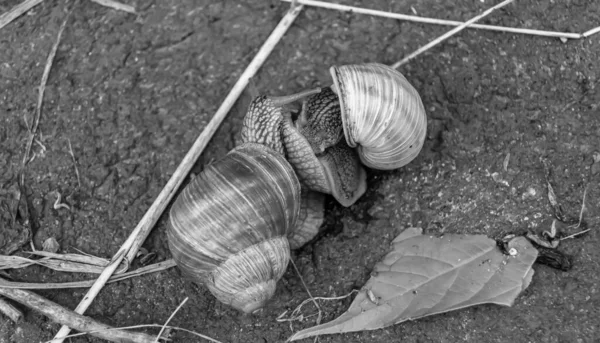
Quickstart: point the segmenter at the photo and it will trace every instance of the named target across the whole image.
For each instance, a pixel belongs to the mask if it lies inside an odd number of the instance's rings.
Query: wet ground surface
[[[583,238],[562,242],[560,250],[573,257],[573,268],[567,273],[536,264],[532,283],[511,308],[484,305],[426,318],[376,331],[321,337],[324,342],[600,342],[600,255],[598,174],[592,174],[593,154],[600,152],[600,63],[600,35],[564,42],[558,39],[468,29],[399,69],[421,94],[428,116],[428,138],[420,155],[405,168],[388,172],[368,170],[368,192],[354,206],[345,209],[328,197],[324,235],[292,255],[314,296],[341,296],[362,285],[392,239],[408,226],[422,226],[429,233],[475,233],[497,238],[506,233],[547,229],[553,219],[540,158],[546,158],[554,170],[555,190],[567,213],[578,214],[585,185],[589,182],[586,216],[592,232]],[[48,82],[38,134],[24,178],[30,216],[9,225],[18,188],[17,177],[35,110],[37,92],[44,65],[65,14],[65,2],[48,0],[6,27],[0,36],[0,252],[11,253],[26,240],[27,226],[34,228],[33,242],[38,249],[49,236],[59,241],[61,253],[81,251],[110,259],[140,219],[289,5],[273,1],[129,1],[140,13],[136,16],[83,1],[76,5],[66,27]],[[246,316],[217,302],[206,289],[184,280],[176,268],[106,286],[86,314],[113,327],[164,322],[185,297],[191,298],[170,323],[227,342],[282,342],[298,329],[314,325],[314,317],[291,325],[275,321],[280,314],[295,307],[308,296],[290,266],[271,301],[258,315]],[[450,28],[309,8],[305,9],[254,79],[260,93],[279,95],[330,83],[328,69],[332,65],[367,62],[394,63]],[[482,21],[488,24],[574,32],[582,32],[600,25],[600,3],[593,1],[541,1],[516,1]],[[493,5],[491,1],[465,2],[458,6],[445,1],[411,0],[393,2],[344,1],[359,6],[445,19],[466,20]],[[26,317],[17,325],[0,316],[0,342],[32,342],[51,339],[60,326],[23,307]],[[195,168],[222,156],[234,146],[249,97],[243,97],[221,126]],[[16,280],[34,282],[61,282],[94,278],[90,275],[60,273],[35,266],[8,272]],[[163,216],[143,246],[157,255],[157,261],[169,258]],[[86,289],[39,291],[48,299],[75,309]],[[341,315],[352,300],[323,302],[324,322]],[[196,341],[190,334],[176,332],[173,342]],[[57,191],[70,209],[53,208]],[[1,14],[20,2],[0,2]],[[71,342],[100,342],[86,335]],[[78,167],[78,181],[69,144]],[[305,316],[315,313],[307,304]]]

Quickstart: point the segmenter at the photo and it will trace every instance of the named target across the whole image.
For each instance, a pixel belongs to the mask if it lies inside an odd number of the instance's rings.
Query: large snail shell
[[[204,171],[195,177],[173,204],[167,233],[171,252],[177,264],[184,274],[197,282],[204,283],[219,300],[245,312],[251,312],[261,307],[274,294],[276,282],[281,278],[287,266],[290,256],[287,234],[295,227],[300,209],[300,184],[291,167],[283,156],[260,144],[246,143],[233,150],[222,159],[206,167]]]
[[[334,91],[339,95],[342,112],[342,120],[345,138],[349,146],[358,148],[361,161],[367,166],[377,169],[395,169],[407,164],[417,156],[423,145],[426,134],[427,119],[423,104],[418,93],[401,73],[390,67],[379,64],[371,63],[356,65],[332,66],[330,70],[334,83]]]

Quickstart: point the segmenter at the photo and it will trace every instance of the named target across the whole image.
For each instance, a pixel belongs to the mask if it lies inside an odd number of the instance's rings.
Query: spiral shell
[[[372,168],[386,170],[399,168],[411,162],[418,154],[422,148],[426,134],[427,119],[423,104],[418,93],[401,73],[390,67],[380,64],[371,63],[356,65],[334,66],[329,69],[334,82],[334,91],[338,94],[340,101],[344,134],[348,145],[354,148],[358,146],[359,155],[363,164]]]
[[[290,257],[287,235],[296,225],[300,209],[300,184],[291,167],[283,156],[260,144],[246,143],[233,150],[222,159],[206,167],[182,192],[172,206],[167,234],[172,255],[183,274],[195,281],[206,285],[217,299],[247,313],[260,308],[274,294],[276,283],[284,273]]]

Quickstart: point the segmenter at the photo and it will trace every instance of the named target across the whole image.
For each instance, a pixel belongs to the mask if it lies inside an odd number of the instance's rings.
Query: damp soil
[[[327,198],[325,223],[320,237],[292,254],[313,296],[338,297],[364,285],[375,263],[386,253],[390,242],[407,227],[422,226],[428,234],[456,233],[483,234],[496,238],[510,232],[548,229],[552,220],[541,159],[545,157],[554,170],[555,190],[566,212],[578,215],[584,188],[589,182],[586,217],[592,230],[586,237],[562,242],[559,249],[572,257],[573,267],[567,272],[536,264],[532,283],[510,307],[483,305],[412,321],[379,330],[321,337],[320,342],[600,342],[600,274],[599,195],[597,167],[592,168],[594,153],[600,152],[600,35],[564,42],[558,39],[467,29],[399,69],[420,93],[428,115],[428,136],[421,154],[405,168],[387,172],[368,170],[368,191],[356,204],[346,209]],[[59,253],[82,252],[109,259],[120,247],[164,185],[244,69],[289,6],[276,1],[228,1],[157,0],[123,1],[137,7],[137,16],[84,1],[66,4],[72,11],[49,76],[39,128],[25,172],[24,196],[28,211],[15,211],[18,175],[36,105],[37,91],[48,54],[65,14],[65,1],[47,0],[0,31],[0,249],[3,254],[20,254],[30,249],[28,231],[37,250],[51,236],[60,243]],[[258,315],[244,315],[216,301],[206,288],[189,283],[176,268],[106,285],[86,313],[97,320],[113,326],[163,323],[186,297],[190,298],[170,324],[202,333],[224,342],[283,342],[295,331],[315,324],[315,308],[304,307],[305,320],[292,323],[278,322],[276,318],[308,298],[299,278],[290,266],[278,285],[276,295]],[[280,95],[330,83],[328,68],[332,65],[369,62],[392,64],[450,28],[306,7],[253,80],[259,93]],[[600,25],[600,2],[592,0],[516,1],[481,21],[488,24],[580,33]],[[343,1],[347,4],[443,19],[466,20],[494,4],[490,1],[451,2],[434,0],[378,1]],[[0,315],[0,342],[36,342],[51,339],[60,326],[19,304],[25,319],[15,324]],[[209,161],[222,157],[234,146],[250,96],[244,93],[194,167],[196,173]],[[92,279],[95,275],[57,272],[37,266],[7,271],[11,279],[28,282],[59,282]],[[169,258],[164,214],[142,247],[162,261]],[[76,307],[87,289],[37,291],[44,297],[71,309]],[[323,302],[323,322],[336,318],[349,306],[351,299]],[[173,332],[173,342],[195,342],[199,339],[185,332]],[[1,14],[21,1],[0,1]],[[53,208],[58,191],[69,208]],[[85,335],[69,342],[101,342]]]

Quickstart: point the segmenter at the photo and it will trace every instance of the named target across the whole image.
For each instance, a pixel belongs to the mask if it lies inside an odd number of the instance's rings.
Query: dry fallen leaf
[[[511,307],[516,297],[529,285],[533,274],[532,266],[536,259],[538,252],[525,237],[518,237],[509,242],[510,255],[503,254],[497,246],[495,241],[483,235],[459,235],[453,234],[437,237],[422,235],[422,229],[409,228],[393,241],[393,249],[375,266],[372,276],[357,295],[347,312],[331,322],[300,331],[291,337],[291,341],[318,335],[378,329],[410,320],[485,303],[492,303]]]

